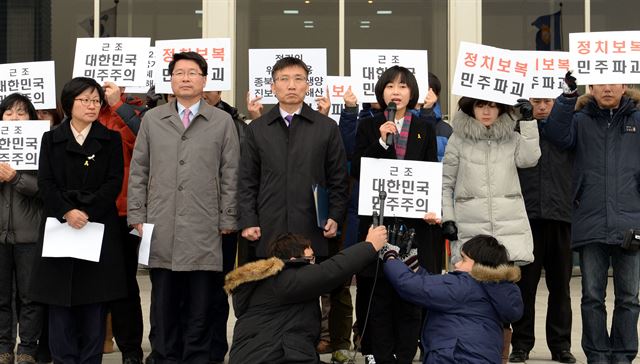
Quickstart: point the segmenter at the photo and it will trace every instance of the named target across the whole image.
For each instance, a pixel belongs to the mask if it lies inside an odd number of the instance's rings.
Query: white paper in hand
[[[95,262],[99,262],[104,231],[104,225],[100,223],[95,223],[89,222],[81,229],[74,229],[66,223],[60,223],[56,218],[48,217],[46,221],[43,243],[42,257],[68,257],[91,261]]]
[[[152,235],[154,227],[154,224],[143,223],[143,235],[139,246],[138,263],[144,265],[149,265],[149,261],[151,240]],[[135,228],[129,233],[136,236],[139,236],[138,232]]]

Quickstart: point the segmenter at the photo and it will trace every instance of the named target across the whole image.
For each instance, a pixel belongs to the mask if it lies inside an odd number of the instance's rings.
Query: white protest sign
[[[126,87],[125,92],[128,93],[136,93],[145,94],[148,92],[149,88],[153,86],[154,82],[153,75],[154,71],[156,62],[156,47],[149,47],[146,78],[146,82],[145,86],[134,86]]]
[[[156,89],[156,93],[162,93],[169,94],[173,93],[171,86],[171,76],[168,70],[168,66],[173,58],[173,54],[191,51],[195,52],[201,55],[207,62],[208,69],[207,74],[207,82],[203,91],[222,91],[231,90],[232,62],[231,42],[229,38],[206,38],[204,39],[195,39],[163,40],[155,42],[156,52],[156,63],[154,71],[154,82]]]
[[[640,31],[622,31],[618,32],[569,33],[570,55],[570,66],[573,70],[578,84],[586,85],[593,84],[635,84],[640,83]]]
[[[324,86],[327,73],[327,64],[326,49],[305,48],[303,49],[249,49],[249,91],[252,97],[262,96],[262,104],[275,104],[279,102],[273,94],[271,88],[271,72],[272,68],[277,61],[285,57],[292,57],[300,59],[306,64],[309,69],[308,82],[309,88],[304,101],[309,104],[315,104],[315,98],[320,97],[324,95]]]
[[[150,44],[150,38],[143,37],[137,38],[78,38],[76,44],[73,77],[91,77],[101,84],[107,81],[113,82],[119,86],[143,86],[146,82],[148,51]]]
[[[351,76],[354,86],[357,86],[358,93],[356,95],[360,104],[364,102],[373,103],[377,102],[375,94],[375,84],[385,70],[393,66],[402,66],[412,71],[415,76],[420,90],[419,103],[426,98],[428,91],[428,52],[425,50],[405,50],[383,49],[350,49]]]
[[[331,103],[331,108],[330,112],[328,116],[335,120],[338,124],[341,114],[341,113],[345,106],[343,97],[351,85],[351,78],[342,76],[326,76],[326,83],[329,94],[328,95],[330,99]],[[354,88],[352,86],[352,92],[355,94]]]
[[[569,68],[569,52],[551,51],[516,51],[530,57],[529,65],[532,76],[531,90],[529,96],[535,98],[556,98],[563,92],[562,88],[564,77]]]
[[[22,121],[3,121],[0,125],[0,162],[8,163],[13,168],[17,170],[37,170],[42,136],[45,132],[50,130],[50,121],[46,120],[24,120]]]
[[[31,101],[36,109],[56,109],[55,66],[54,61],[45,61],[43,62],[33,62],[2,64],[0,66],[0,102],[7,96],[16,92],[27,96]]]
[[[516,104],[518,99],[529,97],[531,89],[532,77],[530,58],[520,52],[497,48],[474,43],[460,42],[454,79],[452,87],[452,94],[511,105]]]
[[[414,161],[389,159],[361,158],[361,165],[359,191],[359,200],[358,215],[371,216],[374,211],[379,211],[380,205],[379,192],[383,189],[386,193],[384,216],[393,217],[421,218],[428,212],[435,212],[437,217],[441,217],[442,191],[442,164],[435,162]]]

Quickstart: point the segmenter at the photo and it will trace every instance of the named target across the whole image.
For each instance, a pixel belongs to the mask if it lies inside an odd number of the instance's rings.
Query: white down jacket
[[[452,243],[452,264],[460,259],[460,248],[463,243],[477,234],[486,234],[494,236],[507,248],[509,259],[519,265],[524,265],[533,261],[533,241],[518,177],[517,168],[526,168],[535,166],[540,156],[539,137],[537,121],[520,121],[520,133],[514,131],[516,121],[507,113],[502,114],[491,127],[487,128],[478,121],[459,110],[453,120],[453,133],[449,140],[443,161],[443,221],[453,221],[457,224],[459,240]]]

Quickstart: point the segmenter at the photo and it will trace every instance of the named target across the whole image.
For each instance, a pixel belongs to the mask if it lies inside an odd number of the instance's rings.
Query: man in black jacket
[[[360,243],[342,251],[319,264],[314,264],[315,256],[309,240],[293,234],[285,234],[280,236],[269,245],[268,253],[271,258],[249,263],[233,271],[226,276],[225,290],[232,295],[235,314],[237,318],[229,360],[230,364],[240,364],[249,363],[256,364],[303,363],[315,364],[320,362],[315,348],[320,335],[320,321],[319,296],[330,291],[349,277],[373,261],[387,240],[387,232],[383,226],[370,228],[365,242]]]
[[[544,133],[547,118],[553,106],[554,100],[549,98],[530,98],[533,109],[533,116],[538,122],[540,133],[540,146],[542,154],[535,168],[518,169],[521,187],[534,240],[534,262],[521,267],[521,280],[517,283],[521,291],[524,305],[524,314],[520,320],[513,323],[512,352],[508,360],[515,363],[526,362],[535,342],[534,329],[535,303],[537,288],[543,267],[545,271],[545,279],[549,292],[546,321],[547,344],[554,360],[564,363],[576,363],[575,357],[570,353],[572,315],[569,283],[572,271],[571,232],[571,170],[573,163],[573,152],[562,150],[549,142]]]
[[[547,138],[561,148],[575,150],[575,163],[573,174],[572,248],[579,252],[582,281],[582,347],[589,363],[631,363],[638,353],[638,320],[640,309],[638,298],[640,273],[640,243],[631,232],[640,230],[640,116],[638,92],[620,84],[590,85],[590,94],[578,98],[575,78],[569,72],[565,78],[565,93],[556,99],[545,130]],[[607,328],[607,312],[605,304],[608,268],[612,267],[615,299],[610,334]]]
[[[242,236],[256,245],[256,257],[266,257],[266,244],[279,234],[290,232],[301,234],[309,238],[316,255],[324,257],[328,255],[328,239],[336,236],[338,224],[345,216],[348,199],[348,178],[345,152],[338,127],[332,119],[312,109],[303,102],[309,87],[307,79],[309,71],[303,60],[291,57],[284,57],[276,62],[272,70],[272,89],[279,102],[267,113],[252,121],[246,131],[245,140],[242,146],[238,192],[238,203]],[[328,197],[328,215],[318,225],[312,188],[316,184],[326,188]]]

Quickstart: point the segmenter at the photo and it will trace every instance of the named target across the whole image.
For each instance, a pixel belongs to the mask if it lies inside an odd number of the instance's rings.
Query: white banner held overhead
[[[622,31],[618,32],[569,33],[570,55],[570,63],[578,84],[584,85],[595,84],[640,84],[640,31]]]
[[[162,93],[169,94],[173,93],[171,86],[171,76],[168,71],[168,66],[172,59],[174,53],[178,53],[192,51],[201,55],[207,62],[208,67],[207,82],[203,91],[222,91],[231,90],[232,55],[230,38],[206,38],[199,39],[163,40],[155,42],[156,52],[156,65],[154,71],[154,82],[156,89],[156,93]]]
[[[371,49],[350,49],[351,76],[354,85],[358,90],[357,96],[360,103],[364,102],[373,103],[377,102],[375,95],[375,85],[378,79],[386,69],[395,66],[401,66],[407,68],[412,71],[416,78],[420,91],[419,102],[421,102],[426,98],[428,91],[428,52],[424,50]]]
[[[271,71],[275,63],[279,60],[285,57],[292,57],[301,59],[307,66],[310,69],[308,77],[309,88],[304,101],[309,104],[315,104],[315,98],[324,96],[324,86],[327,73],[327,64],[326,49],[312,48],[304,48],[300,49],[249,49],[249,90],[252,97],[262,96],[262,104],[275,104],[279,101],[273,94],[271,88],[272,81],[271,76]]]
[[[569,52],[551,51],[516,51],[522,53],[531,58],[529,64],[531,68],[532,76],[532,87],[529,97],[540,98],[556,98],[563,92],[562,88],[564,77],[569,68]]]
[[[87,77],[95,79],[98,83],[102,84],[107,81],[113,82],[119,86],[143,86],[146,82],[146,76],[148,53],[148,49],[150,45],[150,38],[132,38],[78,38],[76,44],[73,77]]]
[[[511,105],[516,104],[518,99],[529,97],[532,86],[532,66],[528,63],[532,60],[523,53],[504,49],[466,42],[460,42],[458,56],[452,90],[453,95],[464,96]]]
[[[374,211],[379,211],[380,205],[379,192],[383,189],[386,193],[384,216],[393,217],[422,218],[428,212],[434,212],[439,218],[441,214],[442,194],[442,163],[430,162],[387,159],[361,158],[361,165],[359,191],[359,200],[358,215],[371,216]]]
[[[330,112],[328,116],[335,120],[338,124],[342,112],[345,106],[344,103],[344,96],[347,91],[351,85],[351,78],[342,76],[327,76],[326,81],[327,88],[329,93],[328,95],[330,99],[331,103],[331,108]],[[352,91],[355,95],[355,89],[352,86]]]
[[[13,168],[17,170],[37,170],[42,137],[45,132],[50,130],[50,121],[46,120],[28,120],[26,121],[3,121],[0,125],[0,162],[7,163]]]
[[[0,102],[7,96],[13,93],[19,93],[28,97],[31,101],[36,109],[56,109],[55,66],[54,61],[45,61],[43,62],[33,62],[2,64],[0,66]]]
[[[133,93],[146,94],[153,85],[154,84],[154,80],[153,76],[156,62],[156,47],[149,47],[148,56],[147,67],[146,80],[146,84],[143,86],[134,86],[126,87],[125,92],[128,93]]]

